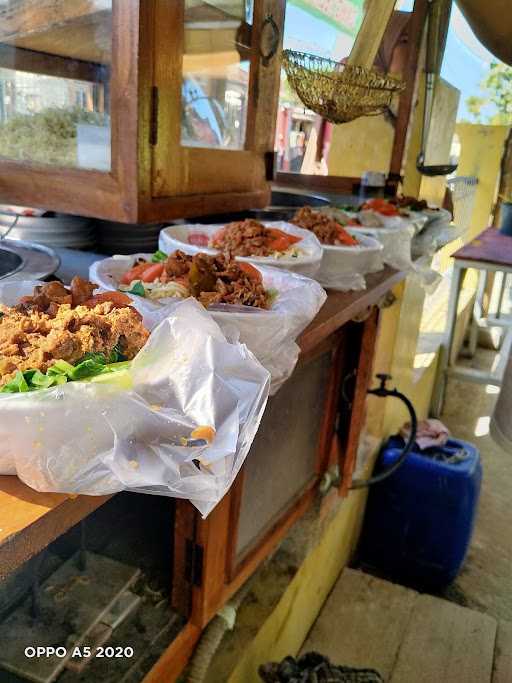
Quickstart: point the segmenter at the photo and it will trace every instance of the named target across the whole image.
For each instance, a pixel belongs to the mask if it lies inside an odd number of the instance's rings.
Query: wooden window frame
[[[414,115],[414,103],[417,97],[418,85],[418,79],[421,69],[419,61],[428,12],[428,0],[415,0],[411,16],[409,32],[409,45],[403,69],[403,78],[406,84],[406,89],[400,95],[388,176],[388,190],[391,195],[397,193],[398,185],[402,178],[410,132]],[[324,176],[296,173],[277,172],[275,181],[278,185],[298,187],[309,190],[338,194],[352,194],[358,191],[360,184],[360,178],[330,175]],[[320,135],[316,148],[322,148],[323,140]],[[321,126],[321,135],[325,127]]]
[[[112,0],[112,53],[111,112],[111,172],[104,172],[79,168],[54,166],[37,163],[2,159],[0,163],[0,196],[14,204],[47,207],[59,206],[60,210],[87,216],[102,215],[111,219],[131,221],[137,219],[137,195],[138,191],[137,172],[138,100],[139,93],[138,62],[140,39],[140,0]],[[125,139],[134,140],[133,144],[125,144]]]

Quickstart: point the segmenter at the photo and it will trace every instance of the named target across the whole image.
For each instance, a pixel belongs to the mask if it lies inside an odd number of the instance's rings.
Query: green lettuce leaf
[[[137,281],[130,290],[127,291],[127,293],[137,295],[143,297],[145,297],[145,290],[143,284],[139,281]]]
[[[153,263],[159,263],[163,262],[167,260],[167,254],[160,250],[158,250],[153,254],[152,259],[151,259]]]
[[[0,388],[0,393],[22,393],[42,389],[46,389],[67,383],[68,381],[91,380],[100,376],[120,372],[125,372],[132,363],[126,360],[118,349],[114,349],[108,358],[102,353],[88,353],[74,366],[63,360],[57,360],[48,370],[45,374],[38,370],[33,369],[22,372],[18,370],[13,380]]]

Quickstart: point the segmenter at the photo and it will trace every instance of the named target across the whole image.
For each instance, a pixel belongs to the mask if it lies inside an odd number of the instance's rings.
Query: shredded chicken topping
[[[198,299],[205,307],[218,303],[236,304],[264,308],[269,308],[269,296],[264,287],[260,272],[251,265],[231,260],[224,255],[210,256],[202,253],[192,256],[178,250],[169,256],[165,264],[164,274],[161,278],[162,282],[176,280],[185,284],[192,295]]]
[[[327,215],[314,210],[309,207],[303,207],[297,211],[291,222],[300,227],[312,231],[321,243],[326,245],[343,246],[354,246],[358,244],[357,240],[344,230],[340,223]]]
[[[274,228],[268,228],[254,219],[246,219],[246,220],[229,223],[215,234],[210,242],[210,246],[232,256],[272,257],[288,251],[300,238],[283,232]]]

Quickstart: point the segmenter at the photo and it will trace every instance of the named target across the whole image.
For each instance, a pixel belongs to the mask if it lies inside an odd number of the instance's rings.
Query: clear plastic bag
[[[269,375],[244,345],[228,343],[218,326],[194,299],[178,302],[153,331],[147,343],[132,362],[128,370],[90,382],[73,382],[45,390],[15,394],[0,394],[0,473],[15,474],[34,490],[99,495],[126,490],[190,499],[203,515],[207,515],[228,490],[246,457],[259,425],[268,397]],[[0,286],[0,302],[13,305],[37,283],[11,283]],[[212,442],[186,446],[182,443],[199,426],[212,427],[216,432]]]
[[[299,355],[299,348],[295,341],[297,337],[314,318],[326,299],[326,293],[318,282],[286,270],[264,267],[258,264],[257,268],[262,274],[265,288],[277,292],[270,311],[244,306],[223,305],[211,306],[208,311],[229,339],[236,339],[245,344],[271,374],[271,394],[275,394],[279,388],[292,373]],[[105,289],[117,289],[122,276],[138,258],[151,258],[146,253],[108,258],[94,263],[90,269],[90,279]],[[179,299],[171,298],[151,300],[131,294],[135,308],[143,315],[145,323],[150,330],[164,317],[170,314]]]
[[[294,245],[300,249],[302,253],[296,257],[237,257],[238,260],[250,262],[259,265],[281,268],[310,277],[315,277],[319,270],[322,257],[322,248],[316,236],[312,232],[283,221],[275,221],[273,222],[262,222],[266,227],[278,229],[301,238],[301,242]],[[168,226],[161,231],[159,238],[159,249],[168,254],[179,249],[188,254],[196,254],[200,252],[212,254],[217,254],[217,250],[208,248],[207,244],[213,236],[224,225],[211,225],[192,224]],[[202,237],[205,241],[206,245],[198,246],[189,242],[191,236],[196,241]]]

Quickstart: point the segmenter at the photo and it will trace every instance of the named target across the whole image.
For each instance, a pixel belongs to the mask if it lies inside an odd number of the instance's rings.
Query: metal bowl
[[[277,189],[272,191],[271,199],[271,203],[268,207],[261,209],[251,209],[223,214],[217,214],[192,218],[187,222],[193,222],[203,224],[219,224],[248,219],[252,219],[260,221],[288,221],[293,217],[297,209],[306,206],[317,207],[328,206],[330,203],[328,199],[317,195],[313,195],[299,190],[291,190]]]
[[[52,249],[44,245],[20,240],[6,240],[0,240],[0,279],[18,280],[39,280],[54,274],[60,265],[60,259]]]

